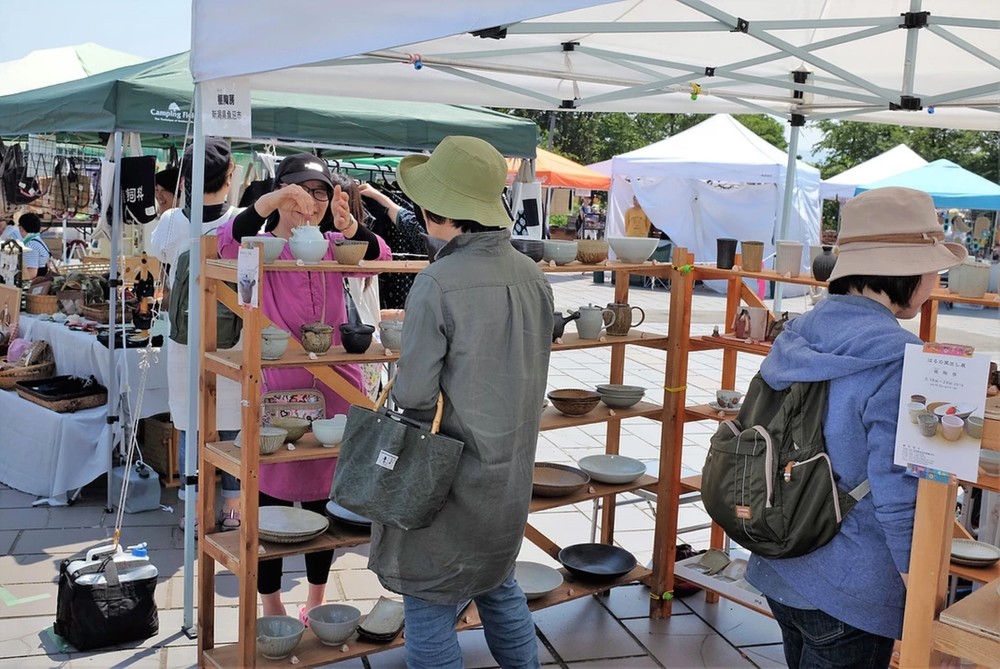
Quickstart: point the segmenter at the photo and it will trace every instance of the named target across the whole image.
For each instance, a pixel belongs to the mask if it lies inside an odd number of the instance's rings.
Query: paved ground
[[[148,542],[151,558],[161,572],[156,597],[160,610],[160,634],[141,644],[93,653],[78,653],[52,634],[58,563],[67,556],[78,555],[111,536],[115,516],[104,511],[105,490],[101,480],[85,488],[79,502],[67,508],[32,507],[33,498],[0,485],[0,667],[187,667],[196,664],[195,643],[182,634],[184,561],[176,493],[166,489],[162,496],[163,510],[125,516],[124,543]],[[702,667],[784,667],[776,624],[768,618],[727,602],[707,606],[701,594],[677,602],[672,619],[657,622],[648,618],[648,589],[637,585],[615,589],[608,598],[589,597],[536,613],[535,617],[542,659],[546,666],[591,668]],[[384,592],[366,566],[366,549],[338,552],[328,590],[329,600],[351,602],[366,613]],[[938,340],[971,342],[995,353],[1000,346],[1000,326],[995,309],[985,312],[956,309],[941,311]],[[590,386],[605,381],[610,359],[608,350],[594,349],[554,354],[549,381],[550,388]],[[603,424],[542,433],[537,460],[572,463],[584,455],[603,452]],[[530,521],[561,546],[589,540],[593,507],[588,503],[536,514]],[[653,508],[649,502],[619,508],[615,540],[644,563],[651,558]],[[613,285],[593,283],[589,276],[552,276],[558,308],[613,302]],[[657,460],[660,426],[652,420],[634,419],[623,424],[622,454],[648,461]],[[722,356],[717,352],[692,355],[688,381],[690,402],[703,402],[714,398]],[[664,359],[656,350],[630,350],[625,382],[657,389],[663,384]],[[217,641],[235,640],[237,582],[233,574],[221,573],[218,579]],[[693,333],[706,334],[723,322],[724,298],[699,287],[694,300]],[[647,331],[666,332],[668,295],[663,290],[633,289],[629,300],[647,311]],[[692,473],[700,470],[714,425],[694,422],[686,429],[684,469]],[[304,561],[299,557],[286,561],[285,587],[288,610],[294,614],[305,597]],[[460,634],[467,667],[494,667],[480,630]],[[341,667],[387,669],[404,666],[400,649],[337,665]],[[740,359],[736,387],[745,387],[760,360],[747,354]],[[697,525],[707,519],[697,504],[681,507],[681,526]],[[554,564],[542,551],[526,543],[521,559]],[[707,531],[696,531],[683,538],[697,548],[707,545]],[[808,307],[805,298],[786,298],[783,309],[802,312]]]

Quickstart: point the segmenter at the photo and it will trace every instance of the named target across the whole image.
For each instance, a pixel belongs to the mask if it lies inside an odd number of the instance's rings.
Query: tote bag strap
[[[444,404],[443,397],[443,393],[439,392],[437,402],[435,415],[432,424],[430,432],[436,435],[439,431],[443,413],[443,408]],[[397,375],[393,375],[389,380],[376,402],[375,412],[382,408],[387,400],[393,384]]]

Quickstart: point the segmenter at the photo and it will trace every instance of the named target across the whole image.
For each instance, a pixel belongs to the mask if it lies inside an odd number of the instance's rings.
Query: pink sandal
[[[220,519],[220,529],[223,531],[231,531],[238,530],[241,525],[240,513],[235,510],[231,510],[231,511],[223,513]]]
[[[299,619],[303,624],[307,628],[309,627],[308,610],[303,606],[300,610],[299,615]]]

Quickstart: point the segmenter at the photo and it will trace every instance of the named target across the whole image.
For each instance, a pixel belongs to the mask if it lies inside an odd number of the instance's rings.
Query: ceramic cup
[[[607,314],[605,317],[607,335],[623,336],[627,335],[631,327],[638,326],[644,322],[645,314],[643,308],[636,306],[631,306],[625,303],[609,303],[605,309],[614,312],[615,316],[612,320]],[[633,312],[638,310],[638,320],[633,323]],[[610,324],[606,323],[611,320]]]
[[[748,338],[755,341],[763,341],[766,337],[769,314],[767,308],[751,307],[746,309],[749,317],[749,327]]]
[[[723,408],[730,409],[739,406],[740,401],[744,394],[735,390],[721,389],[716,391],[716,401],[719,406]]]
[[[957,416],[951,415],[946,415],[941,418],[942,434],[944,438],[950,441],[956,441],[961,438],[965,421]]]
[[[925,404],[918,402],[910,402],[907,406],[911,422],[914,424],[918,424],[918,415],[925,410]]]
[[[936,415],[926,411],[918,414],[918,424],[921,435],[928,437],[936,436],[938,419]]]
[[[787,240],[780,240],[776,242],[776,248],[775,271],[782,276],[787,275],[793,278],[800,275],[802,263],[802,255],[803,243]]]
[[[910,396],[910,401],[919,403],[926,404],[926,396],[919,394],[914,394]]]
[[[745,240],[740,243],[741,249],[741,261],[743,270],[749,272],[761,272],[763,265],[764,241]]]
[[[734,265],[737,246],[737,240],[733,238],[717,238],[717,268],[724,269],[732,269]]]
[[[969,436],[975,439],[981,439],[982,437],[984,422],[984,418],[977,416],[971,416],[966,420],[965,429]]]

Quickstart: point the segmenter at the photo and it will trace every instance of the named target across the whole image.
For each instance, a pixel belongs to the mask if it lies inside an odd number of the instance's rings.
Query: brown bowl
[[[581,263],[590,264],[598,264],[608,259],[609,243],[605,240],[577,240],[577,258]]]
[[[361,260],[363,260],[368,247],[368,242],[359,240],[337,240],[334,244],[334,256],[337,263],[348,265],[358,265]]]
[[[533,471],[533,481],[532,494],[542,497],[562,497],[573,493],[590,483],[591,478],[586,472],[571,466],[552,463],[535,463]]]
[[[597,406],[601,398],[600,394],[590,390],[582,389],[562,389],[549,392],[547,396],[555,408],[563,414],[571,416],[579,416],[587,414]]]
[[[286,440],[293,442],[301,439],[310,428],[311,424],[309,420],[302,418],[289,416],[271,418],[271,427],[280,428],[287,432]]]

